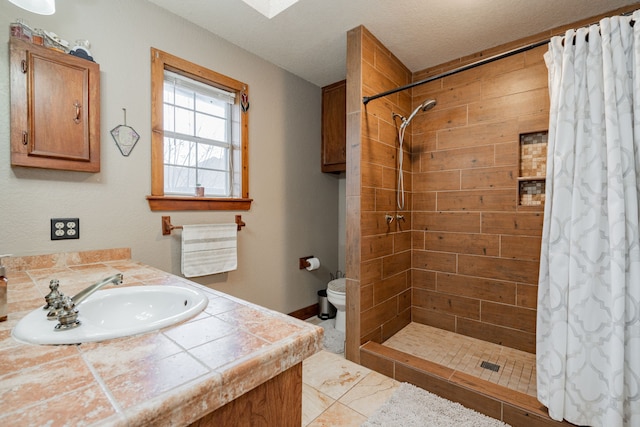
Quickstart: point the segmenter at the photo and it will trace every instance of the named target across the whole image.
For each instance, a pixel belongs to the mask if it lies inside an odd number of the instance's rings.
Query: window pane
[[[175,131],[187,135],[194,135],[193,111],[180,108],[176,108],[175,113]]]
[[[163,100],[167,103],[174,103],[174,98],[173,85],[165,81],[164,85]]]
[[[231,132],[233,141],[231,142],[235,145],[239,147],[240,145],[240,139],[241,135],[240,128],[240,123],[237,121],[233,121],[232,124],[232,130]]]
[[[174,116],[175,108],[169,105],[165,104],[164,107],[164,130],[173,132],[175,131],[174,124]]]
[[[155,151],[153,161],[154,184],[163,181],[164,194],[173,194],[193,196],[197,184],[203,185],[207,197],[242,197],[245,191],[241,180],[245,173],[241,163],[243,143],[246,138],[241,135],[244,129],[241,125],[247,115],[242,113],[237,98],[246,86],[231,79],[223,82],[215,80],[207,81],[201,69],[191,64],[183,69],[173,62],[170,66],[173,71],[168,70],[168,62],[163,62],[164,81],[162,91],[161,110],[155,109],[154,116],[156,120],[162,115],[164,135],[158,139],[159,132],[153,133],[154,150],[161,149],[163,158],[156,161]],[[195,79],[188,77],[191,75],[201,76]],[[154,195],[160,193],[153,188]],[[155,62],[151,65],[156,72]],[[231,83],[230,89],[224,87]],[[163,168],[158,171],[156,165]]]
[[[196,179],[196,172],[193,168],[165,165],[164,170],[164,185],[165,193],[182,194],[189,194],[193,195],[195,191]]]
[[[201,170],[199,172],[198,179],[200,184],[205,187],[205,195],[212,196],[228,196],[228,173],[224,172]]]
[[[207,139],[219,141],[228,141],[226,133],[226,120],[212,116],[196,113],[197,131],[196,136]]]
[[[187,108],[192,109],[194,108],[194,92],[185,89],[180,87],[175,87],[175,105],[180,106]]]
[[[228,157],[228,149],[223,147],[200,143],[198,146],[198,161],[197,166],[200,168],[224,170],[229,170]]]
[[[232,182],[232,186],[231,191],[234,196],[239,196],[241,193],[241,189],[240,185],[242,181],[241,176],[242,171],[241,150],[239,149],[233,149],[232,152],[233,159]]]
[[[165,138],[164,149],[164,163],[174,165],[190,166],[194,167],[196,162],[195,143],[191,141],[169,138]]]
[[[227,103],[221,100],[208,96],[200,94],[196,94],[196,110],[205,113],[218,116],[224,117],[226,114],[226,109]]]

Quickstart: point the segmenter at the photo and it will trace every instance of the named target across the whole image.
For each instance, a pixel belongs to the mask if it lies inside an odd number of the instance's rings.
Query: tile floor
[[[335,354],[324,350],[303,361],[303,405],[302,426],[317,427],[342,427],[359,426],[391,396],[400,383],[395,380],[345,359],[343,354]],[[317,317],[312,317],[306,321],[317,325],[323,321]]]
[[[382,344],[421,358],[520,392],[536,397],[536,367],[535,354],[521,351],[417,323],[411,323]],[[500,366],[498,373],[480,366],[483,360]]]
[[[388,399],[399,385],[397,381],[347,360],[342,355],[321,351],[303,362],[303,415],[302,426],[316,427],[323,426],[332,427],[359,426]],[[416,323],[412,323],[382,344],[384,345],[475,376],[533,396],[536,396],[535,379],[535,355]],[[500,370],[496,372],[479,367],[482,360],[500,365]],[[313,318],[307,321],[317,324],[321,321]]]
[[[399,385],[397,381],[347,360],[341,355],[328,352],[324,350],[303,361],[303,403],[302,426],[314,427],[327,426],[336,427],[359,426],[388,399]]]

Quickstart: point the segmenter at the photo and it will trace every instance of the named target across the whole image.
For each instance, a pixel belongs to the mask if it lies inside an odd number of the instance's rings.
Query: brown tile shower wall
[[[412,239],[411,224],[411,169],[410,152],[406,149],[404,161],[405,185],[408,192],[405,211],[399,212],[396,205],[397,158],[396,154],[397,130],[392,117],[393,111],[406,116],[410,113],[411,102],[410,93],[404,92],[373,102],[362,108],[360,156],[360,233],[359,292],[360,328],[358,345],[370,341],[381,342],[409,323],[411,316],[411,294],[410,283]],[[350,37],[356,37],[361,47],[361,87],[363,96],[371,95],[410,83],[412,74],[396,57],[362,26],[350,32]],[[389,225],[385,219],[386,214],[394,216],[394,221]],[[404,215],[405,221],[395,219],[396,214]]]
[[[518,206],[519,147],[521,134],[547,130],[549,105],[546,67],[542,59],[546,46],[526,52],[414,88],[412,105],[417,105],[426,98],[436,98],[438,103],[435,109],[417,116],[412,123],[413,218],[412,245],[412,320],[488,341],[531,352],[535,351],[536,300],[543,207]],[[419,80],[459,66],[456,62],[415,74],[414,79]]]
[[[547,130],[548,94],[545,68],[542,58],[545,46],[405,91],[377,99],[364,106],[361,98],[395,88],[411,80],[416,81],[539,41],[597,21],[601,18],[636,10],[639,3],[569,24],[462,58],[407,76],[408,70],[363,26],[347,32],[347,219],[346,223],[347,309],[346,358],[360,362],[360,344],[368,340],[381,341],[412,320],[520,349],[533,352],[542,207],[517,207],[518,134]],[[408,199],[413,212],[403,212],[408,222],[385,232],[384,213],[395,214],[395,128],[390,116],[394,111],[406,116],[419,102],[432,97],[438,100],[437,108],[416,116],[407,133],[408,147],[405,160],[406,187],[412,191]]]

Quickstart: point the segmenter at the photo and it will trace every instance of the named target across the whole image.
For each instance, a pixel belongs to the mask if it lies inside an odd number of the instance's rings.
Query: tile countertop
[[[321,349],[322,333],[321,328],[199,285],[190,281],[131,260],[129,248],[110,250],[11,258],[7,259],[9,319],[0,323],[0,426],[55,425],[187,425],[297,364]],[[124,273],[124,286],[165,284],[198,288],[208,295],[209,303],[203,312],[189,321],[155,332],[97,343],[75,345],[45,346],[22,344],[11,337],[11,330],[21,317],[42,305],[51,279],[60,279],[60,290],[67,295],[73,295],[92,283],[118,272]]]

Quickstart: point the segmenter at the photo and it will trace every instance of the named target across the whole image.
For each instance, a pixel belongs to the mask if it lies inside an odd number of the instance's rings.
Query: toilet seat
[[[346,292],[346,279],[344,278],[339,278],[333,280],[329,282],[327,287],[327,291],[332,291],[332,292],[345,294]]]

